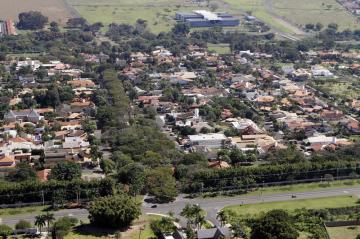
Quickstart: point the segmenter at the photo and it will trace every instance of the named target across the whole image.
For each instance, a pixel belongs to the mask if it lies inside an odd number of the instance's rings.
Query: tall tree
[[[141,214],[140,204],[133,198],[125,194],[120,194],[113,196],[109,196],[97,199],[90,204],[89,211],[90,216],[89,217],[91,222],[97,225],[106,227],[115,228],[125,228],[129,226],[133,220],[137,219]]]
[[[286,211],[282,210],[272,210],[256,221],[253,225],[250,239],[298,239],[299,234],[295,228],[295,226],[291,217]]]
[[[66,161],[62,161],[64,162],[60,162],[55,165],[51,172],[51,177],[52,179],[70,181],[75,179],[79,179],[81,176],[81,170],[80,165],[74,162]]]

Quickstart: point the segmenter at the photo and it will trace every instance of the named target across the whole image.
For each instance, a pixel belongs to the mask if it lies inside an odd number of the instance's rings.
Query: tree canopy
[[[89,216],[91,223],[101,226],[113,228],[125,228],[129,226],[133,220],[137,219],[141,214],[140,203],[137,202],[136,199],[125,194],[120,194],[113,196],[109,196],[97,199],[90,204],[89,211],[90,216]]]

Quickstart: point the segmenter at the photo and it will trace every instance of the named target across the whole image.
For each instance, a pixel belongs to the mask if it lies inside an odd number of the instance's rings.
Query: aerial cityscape
[[[0,237],[6,239],[38,238],[43,239],[328,239],[360,239],[360,1],[353,0],[60,0],[0,0]]]

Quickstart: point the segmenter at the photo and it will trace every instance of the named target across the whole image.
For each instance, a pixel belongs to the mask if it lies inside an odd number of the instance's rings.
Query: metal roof
[[[220,16],[219,18],[217,14],[204,10],[195,10],[194,12],[203,16],[204,18],[205,19],[210,21],[213,20],[221,20]]]

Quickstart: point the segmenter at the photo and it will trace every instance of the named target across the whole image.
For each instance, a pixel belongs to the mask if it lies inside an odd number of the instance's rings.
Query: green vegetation
[[[252,15],[263,21],[278,30],[289,33],[296,33],[298,30],[293,26],[289,22],[296,26],[302,27],[309,23],[315,24],[319,22],[325,26],[334,22],[338,24],[340,30],[350,29],[353,30],[357,28],[358,24],[355,17],[348,12],[338,3],[334,0],[306,0],[302,1],[290,0],[224,0],[234,8],[244,10],[252,13]]]
[[[214,52],[220,54],[230,54],[231,52],[231,50],[229,44],[208,44],[207,46],[209,51],[212,52]]]
[[[359,235],[360,233],[360,226],[347,226],[343,227],[327,227],[327,230],[331,239],[345,239],[343,238],[350,239],[356,239],[357,235]]]
[[[111,23],[115,23],[119,24],[124,23],[134,25],[139,18],[147,21],[149,29],[154,33],[158,33],[164,31],[169,31],[175,23],[174,17],[176,11],[190,11],[199,8],[195,5],[189,4],[184,4],[184,2],[176,0],[158,0],[154,1],[146,0],[108,0],[104,1],[90,0],[67,0],[81,15],[91,23],[101,22],[106,26]]]
[[[282,209],[290,211],[294,211],[296,209],[306,208],[307,209],[316,209],[335,208],[340,207],[355,206],[359,198],[352,196],[340,196],[338,197],[333,197],[313,199],[299,199],[288,201],[279,202],[275,202],[256,204],[243,205],[226,207],[225,210],[228,211],[232,211],[240,215],[245,215],[247,214],[254,215],[258,214],[262,212],[267,212],[274,209]]]
[[[15,215],[30,214],[36,214],[47,210],[48,208],[48,206],[30,206],[32,207],[28,207],[12,208],[0,209],[0,215],[3,217]]]
[[[96,225],[111,228],[126,228],[130,225],[132,221],[136,219],[141,215],[140,204],[133,198],[125,194],[119,194],[119,195],[100,198],[92,202],[88,210],[90,215],[89,217],[91,222]]]

